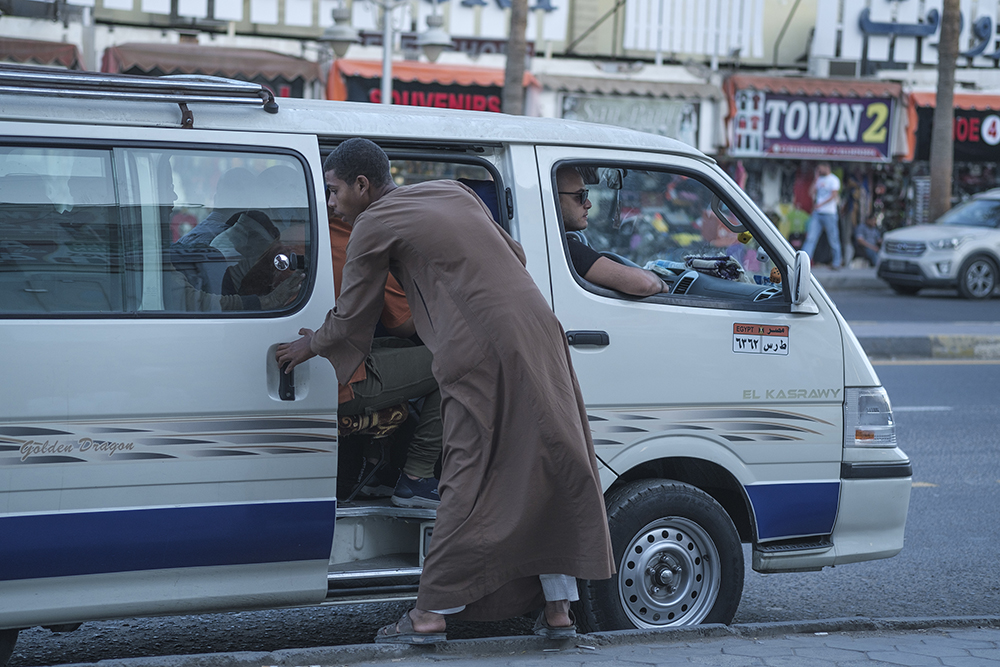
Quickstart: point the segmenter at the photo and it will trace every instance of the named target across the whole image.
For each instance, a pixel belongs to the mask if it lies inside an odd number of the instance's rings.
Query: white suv
[[[893,230],[885,235],[879,257],[878,276],[889,283],[894,290],[903,294],[914,294],[924,287],[957,287],[960,295],[970,299],[988,299],[997,288],[1000,263],[1000,187],[977,195],[942,215],[934,224],[909,227]]]

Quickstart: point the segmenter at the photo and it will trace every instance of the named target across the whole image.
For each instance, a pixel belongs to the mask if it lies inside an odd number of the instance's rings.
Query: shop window
[[[0,281],[0,312],[8,314],[136,314],[259,313],[287,309],[299,295],[305,274],[300,269],[309,253],[310,210],[305,174],[298,161],[283,155],[213,151],[172,151],[137,149],[92,150],[12,147],[0,150]]]
[[[567,171],[556,172],[555,183],[560,193],[556,199],[567,235],[567,257],[571,266],[582,267],[581,256],[594,257],[593,253],[579,251],[578,243],[583,243],[606,260],[654,272],[668,284],[670,297],[711,299],[755,304],[759,307],[780,306],[785,300],[781,285],[782,277],[768,253],[745,227],[739,216],[703,182],[691,176],[665,171],[604,165],[578,164],[559,168],[576,172],[576,177],[567,178]],[[577,269],[579,281],[588,289],[609,287],[584,280]],[[589,205],[585,219],[582,214],[584,190]]]

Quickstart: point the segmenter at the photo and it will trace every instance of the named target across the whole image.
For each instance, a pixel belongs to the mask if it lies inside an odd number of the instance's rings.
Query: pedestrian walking
[[[810,189],[814,204],[813,211],[808,223],[803,249],[812,259],[821,234],[825,232],[832,254],[832,269],[839,269],[842,264],[842,252],[839,229],[838,210],[841,183],[838,177],[832,173],[829,162],[822,161],[817,164],[815,179]]]

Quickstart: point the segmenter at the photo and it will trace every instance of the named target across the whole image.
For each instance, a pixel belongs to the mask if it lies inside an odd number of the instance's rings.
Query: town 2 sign
[[[736,112],[732,120],[730,155],[737,157],[778,157],[851,161],[888,161],[889,157],[893,98],[823,97],[777,94],[751,89],[737,91],[735,97]]]

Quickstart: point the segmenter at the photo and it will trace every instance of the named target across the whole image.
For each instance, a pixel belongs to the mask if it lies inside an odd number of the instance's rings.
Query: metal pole
[[[391,11],[394,9],[392,2],[386,2],[383,6],[383,50],[384,48],[381,85],[381,104],[392,105],[392,54],[394,42]]]

